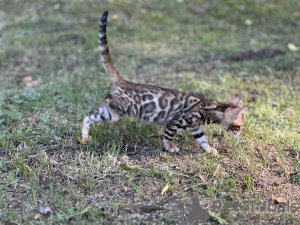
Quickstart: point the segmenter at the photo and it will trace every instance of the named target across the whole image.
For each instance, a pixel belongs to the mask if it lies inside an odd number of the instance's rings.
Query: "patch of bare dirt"
[[[260,59],[273,58],[279,55],[284,55],[285,53],[286,52],[276,49],[272,49],[266,48],[264,49],[254,50],[242,52],[235,53],[231,58],[232,61],[236,61],[251,60],[256,60]]]

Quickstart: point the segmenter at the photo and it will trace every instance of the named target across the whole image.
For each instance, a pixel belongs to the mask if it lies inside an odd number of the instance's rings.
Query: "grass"
[[[0,38],[1,42],[0,61],[0,223],[7,224],[164,224],[186,223],[192,207],[192,197],[197,196],[203,209],[212,211],[214,201],[226,201],[239,204],[238,211],[231,208],[217,208],[214,212],[231,224],[299,224],[300,208],[299,164],[300,142],[300,100],[299,51],[290,51],[285,44],[289,41],[299,45],[299,1],[243,1],[239,0],[221,1],[125,1],[121,0],[99,1],[93,0],[83,1],[11,1],[5,0],[0,2]],[[222,153],[216,157],[203,153],[192,138],[184,132],[177,135],[176,141],[181,148],[180,154],[169,154],[162,151],[162,128],[125,118],[116,124],[103,123],[91,129],[92,141],[82,147],[78,139],[84,114],[100,105],[103,97],[110,89],[110,82],[101,65],[97,44],[98,20],[104,10],[109,10],[107,33],[112,58],[116,67],[125,79],[135,82],[157,85],[182,91],[203,93],[223,102],[235,96],[242,96],[242,105],[249,105],[244,131],[238,140],[232,138],[214,126],[206,127],[210,143]],[[274,48],[285,51],[285,55],[270,59],[236,62],[231,62],[230,57],[237,52],[261,48]],[[156,203],[167,196],[189,186],[194,187],[192,192],[183,193],[165,205],[163,210],[141,210],[138,206]],[[272,207],[277,210],[256,210],[249,212],[242,209],[252,202]],[[220,163],[220,171],[211,184],[203,187],[197,185],[203,182],[198,174],[209,179]],[[289,200],[290,210],[281,211],[284,205],[272,203],[274,197]],[[167,183],[169,188],[163,197],[161,193]],[[29,76],[33,79],[26,82],[22,79]],[[217,223],[211,217],[207,223]]]

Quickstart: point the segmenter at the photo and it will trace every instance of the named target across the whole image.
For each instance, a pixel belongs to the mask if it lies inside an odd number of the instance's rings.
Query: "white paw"
[[[211,147],[212,151],[212,152],[214,155],[218,155],[218,152],[215,148]]]
[[[177,146],[173,146],[173,148],[175,152],[179,152],[179,148]]]
[[[82,143],[85,143],[91,140],[91,136],[87,135],[86,135],[82,137]]]
[[[167,150],[169,151],[167,152],[173,153],[174,151],[174,149],[172,148]]]
[[[205,152],[210,153],[214,154],[212,155],[217,155],[218,153],[218,151],[214,148],[209,146],[209,148],[208,146],[205,150]]]
[[[179,148],[177,146],[173,146],[169,149],[168,150],[170,153],[179,152]]]

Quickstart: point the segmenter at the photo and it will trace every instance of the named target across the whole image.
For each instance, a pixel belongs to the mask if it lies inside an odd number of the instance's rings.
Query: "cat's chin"
[[[236,138],[238,138],[239,137],[239,133],[237,133],[237,134],[231,131],[228,131],[228,134]]]

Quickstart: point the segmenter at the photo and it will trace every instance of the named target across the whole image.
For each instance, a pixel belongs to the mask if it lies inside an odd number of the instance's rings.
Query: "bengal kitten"
[[[141,119],[148,122],[165,126],[163,143],[164,148],[170,152],[178,152],[179,148],[174,144],[173,139],[178,131],[186,130],[194,137],[200,146],[205,152],[210,153],[217,154],[217,150],[209,146],[207,139],[203,131],[203,127],[209,124],[216,124],[228,132],[229,134],[237,136],[241,133],[243,124],[244,123],[242,113],[246,107],[238,108],[240,97],[236,97],[224,103],[219,103],[208,97],[198,94],[188,94],[174,90],[142,84],[137,84],[126,81],[121,77],[112,64],[107,44],[106,31],[106,24],[108,13],[107,11],[103,13],[99,26],[99,47],[103,64],[113,83],[111,91],[104,96],[106,102],[97,109],[86,114],[83,121],[82,134],[82,141],[85,142],[89,140],[89,131],[91,124],[107,120],[111,122],[117,122],[121,116],[127,116]]]

